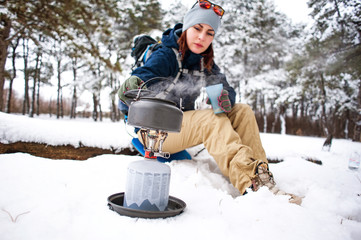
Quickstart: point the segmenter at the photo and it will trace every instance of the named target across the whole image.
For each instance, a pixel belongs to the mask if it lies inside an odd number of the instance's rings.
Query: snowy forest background
[[[318,136],[331,136],[360,141],[361,119],[361,2],[357,0],[309,0],[308,5],[313,21],[310,25],[293,24],[286,15],[276,11],[273,0],[254,0],[232,1],[216,0],[226,11],[222,21],[223,25],[214,43],[216,62],[227,76],[228,80],[238,93],[238,101],[250,104],[255,111],[261,132],[283,133]],[[133,61],[130,55],[131,45],[134,37],[147,32],[158,39],[164,30],[181,21],[188,8],[179,0],[175,0],[169,9],[162,9],[160,2],[155,0],[5,0],[0,2],[0,112],[19,113],[33,117],[40,114],[52,114],[59,118],[66,116],[75,117],[91,117],[96,121],[102,121],[102,117],[109,117],[113,121],[119,121],[122,117],[117,109],[117,91],[120,85],[130,74]],[[55,96],[49,94],[51,88],[57,89]],[[14,89],[20,82],[23,89]]]

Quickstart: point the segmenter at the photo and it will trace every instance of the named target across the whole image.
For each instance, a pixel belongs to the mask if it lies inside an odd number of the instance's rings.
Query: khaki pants
[[[248,105],[242,104],[235,104],[230,113],[214,114],[212,109],[189,111],[184,112],[181,131],[178,133],[170,133],[164,143],[163,148],[164,152],[174,153],[203,143],[208,152],[213,156],[223,174],[228,177],[234,186],[239,189],[240,193],[244,193],[247,188],[251,186],[251,179],[255,177],[255,170],[258,164],[262,162],[267,163],[266,156],[260,139],[258,126],[253,111]]]

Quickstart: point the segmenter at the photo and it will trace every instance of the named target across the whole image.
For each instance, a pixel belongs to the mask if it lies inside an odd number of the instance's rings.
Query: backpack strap
[[[181,60],[181,56],[178,50],[174,48],[172,48],[172,49],[176,56],[178,64],[179,70],[175,78],[174,79],[165,91],[159,93],[154,97],[161,98],[165,98],[175,86],[179,79],[183,72],[184,73],[190,73],[190,72],[188,69],[183,69]],[[192,75],[196,76],[200,76],[200,79],[202,86],[205,86],[205,81],[204,64],[204,60],[202,57],[200,62],[201,66],[200,67],[200,71],[195,70],[191,72]]]
[[[164,92],[162,92],[158,93],[155,97],[158,98],[165,98],[168,93],[172,90],[178,81],[180,77],[183,72],[182,61],[181,63],[181,58],[180,54],[178,50],[174,48],[172,48],[173,51],[176,56],[178,64],[179,70],[175,78]]]
[[[148,59],[152,53],[154,51],[162,44],[159,40],[159,42],[149,45],[144,53],[142,57],[142,63],[144,64]]]
[[[201,58],[200,65],[200,70],[198,71],[199,70],[194,70],[190,71],[187,69],[183,69],[183,73],[186,73],[191,74],[191,75],[200,77],[200,80],[202,83],[203,86],[205,82],[204,64],[204,58]]]

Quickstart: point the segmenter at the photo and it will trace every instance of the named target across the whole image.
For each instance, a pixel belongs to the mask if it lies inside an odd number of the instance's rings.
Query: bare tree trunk
[[[113,78],[113,74],[110,74],[110,86],[112,90],[111,97],[111,104],[112,108],[111,117],[111,121],[115,122],[116,121],[118,120],[118,112],[117,103],[116,98],[117,100],[116,82],[114,76]]]
[[[98,120],[98,108],[97,110],[98,105],[98,101],[97,97],[95,93],[93,93],[93,120],[96,121]]]
[[[7,113],[11,113],[11,106],[12,92],[13,82],[16,77],[17,73],[16,72],[16,49],[19,43],[20,38],[17,38],[14,44],[13,46],[12,44],[12,64],[13,72],[9,82],[9,89],[7,101],[6,107],[6,111]]]
[[[266,109],[265,98],[264,94],[261,94],[261,113],[263,117],[264,124],[263,125],[263,132],[266,133],[267,131],[267,113]]]
[[[305,94],[302,94],[301,101],[301,106],[299,107],[301,107],[300,111],[301,117],[302,120],[306,114],[305,113],[305,108],[304,104],[305,106],[304,100],[305,102],[304,95]]]
[[[24,69],[24,92],[23,107],[22,114],[24,115],[28,113],[29,113],[30,104],[29,101],[29,75],[28,66],[29,50],[28,39],[24,38],[23,39],[23,51]]]
[[[57,106],[56,112],[56,116],[58,120],[60,117],[61,100],[61,69],[61,61],[60,57],[57,61],[57,78],[58,82],[57,89],[57,102],[56,106]]]
[[[112,110],[111,115],[111,121],[113,122],[117,121],[117,114],[118,116],[117,111],[116,101],[115,98],[116,100],[116,95],[114,94],[113,96],[112,94],[111,101]]]
[[[39,116],[40,112],[40,89],[41,75],[41,71],[43,63],[42,56],[42,49],[39,49],[40,60],[40,64],[38,68],[36,68],[37,83],[36,87],[36,91],[34,91],[34,92],[36,96],[36,115]],[[40,34],[39,38],[40,42],[42,40],[42,36]]]
[[[275,116],[274,120],[272,124],[271,133],[275,133],[275,129],[279,119],[279,109],[275,115]]]
[[[33,79],[33,84],[32,95],[31,106],[29,116],[32,117],[34,116],[35,109],[36,93],[36,88],[37,84],[40,80],[39,78],[40,76],[39,71],[40,73],[41,57],[41,53],[39,52],[37,53],[35,69]]]
[[[94,103],[93,112],[93,117],[94,121],[97,121],[99,117],[100,122],[101,120],[102,122],[102,113],[100,101],[100,94],[102,87],[101,78],[100,80],[101,72],[100,65],[98,62],[98,66],[95,73],[95,70],[94,72],[94,76],[97,80],[98,79],[93,87],[93,105]],[[98,113],[98,106],[99,108],[99,116]]]
[[[38,117],[40,113],[40,81],[41,83],[40,78],[40,71],[41,67],[40,67],[39,71],[38,75],[39,73],[39,78],[38,78],[39,80],[37,82],[36,100],[36,113]]]
[[[75,120],[76,116],[77,100],[77,90],[74,82],[73,90],[72,99],[71,110],[70,114],[70,118],[74,118]]]
[[[296,119],[298,115],[298,111],[299,105],[295,103],[292,103],[292,115],[293,119]]]
[[[111,95],[111,107],[112,105],[111,112],[111,116],[110,114],[111,121],[113,121],[114,122],[116,118],[116,115],[115,100],[114,83],[113,76],[114,75],[110,74],[110,86],[112,90]]]
[[[34,117],[35,102],[36,86],[37,83],[36,78],[36,73],[34,73],[33,80],[32,94],[30,107],[29,116],[30,118]],[[38,64],[37,62],[36,64]]]
[[[76,86],[77,78],[77,59],[75,56],[72,60],[73,79],[73,87],[72,102],[71,107],[70,118],[74,118],[75,120],[76,116],[77,100],[77,90]]]
[[[3,102],[5,75],[5,67],[7,58],[8,50],[9,40],[11,25],[11,21],[7,16],[6,14],[0,14],[0,23],[2,26],[2,28],[0,28],[0,111],[3,111],[4,104]]]
[[[103,122],[102,121],[103,119],[102,118],[102,108],[99,100],[98,100],[99,114],[99,121]]]
[[[359,80],[359,85],[357,101],[357,110],[355,120],[355,124],[353,137],[353,141],[361,141],[361,80]]]
[[[64,113],[63,98],[62,89],[61,87],[60,96],[60,115],[62,119],[64,117]]]
[[[324,133],[325,136],[328,136],[329,134],[327,119],[326,112],[326,101],[327,95],[326,97],[325,80],[322,72],[320,75],[321,82],[320,83],[320,89],[322,94],[321,105],[322,110],[321,121],[322,126]]]
[[[263,118],[264,123],[263,128],[263,132],[266,133],[267,133],[267,125],[268,127],[267,119],[267,115],[264,115]]]
[[[280,108],[280,116],[279,114],[281,125],[281,134],[286,134],[286,127],[287,129],[286,122],[286,111],[287,107],[283,105],[281,105]]]
[[[344,137],[345,139],[349,139],[349,114],[350,116],[349,112],[351,111],[347,110],[346,113],[345,115],[344,113],[344,118],[345,124],[344,129],[343,133],[344,131]]]
[[[286,120],[285,113],[284,113],[280,115],[281,129],[281,134],[284,135],[286,134]]]

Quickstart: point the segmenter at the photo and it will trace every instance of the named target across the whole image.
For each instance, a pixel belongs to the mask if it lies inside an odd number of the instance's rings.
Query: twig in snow
[[[267,158],[268,162],[268,163],[273,164],[275,164],[283,162],[283,159],[275,158]]]
[[[7,213],[13,223],[16,223],[19,217],[26,214],[30,213],[30,211],[24,212],[20,214],[18,214],[15,218],[14,220],[13,216],[7,211],[8,210],[2,209],[3,212]]]
[[[302,156],[302,158],[310,162],[320,165],[322,165],[322,161],[311,157],[306,156]]]
[[[197,152],[194,156],[195,157],[196,157],[204,150],[206,149],[204,148],[203,148]]]

